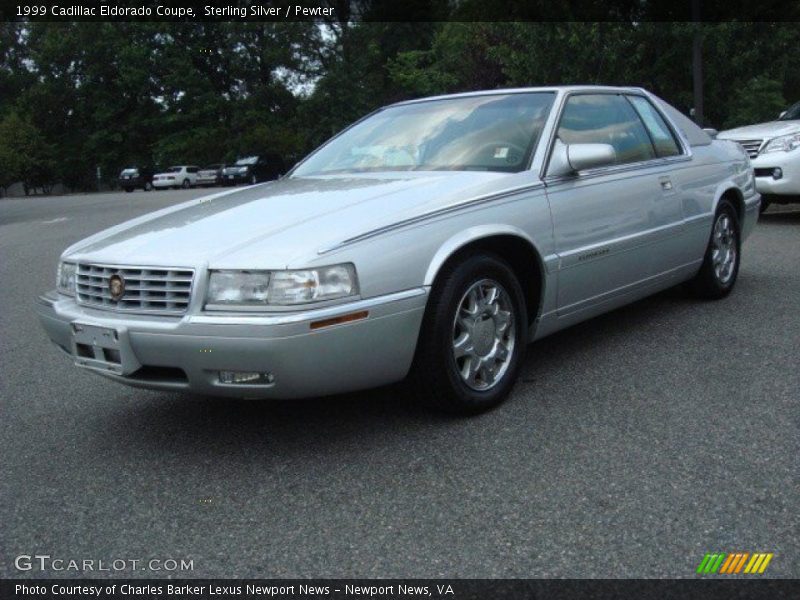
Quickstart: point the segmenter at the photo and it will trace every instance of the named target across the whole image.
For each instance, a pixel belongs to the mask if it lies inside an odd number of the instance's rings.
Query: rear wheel
[[[182,183],[182,187],[187,190],[190,186],[190,182],[188,179],[184,179]]]
[[[152,190],[153,188],[151,182],[145,182],[144,185],[144,191],[148,192]]]
[[[126,193],[130,193],[133,192],[133,188],[129,187],[125,187],[124,189]]]
[[[250,183],[254,185],[258,183],[257,177],[254,173],[251,177]]]
[[[526,306],[522,289],[514,273],[506,263],[494,255],[482,254],[469,257],[441,273],[433,287],[421,329],[410,380],[416,394],[427,405],[447,412],[463,414],[477,414],[498,405],[509,395],[518,374],[525,352],[527,329]]]
[[[711,234],[703,263],[699,272],[690,282],[690,286],[697,295],[704,298],[715,299],[721,298],[729,294],[735,284],[738,274],[741,244],[740,237],[740,228],[736,210],[728,200],[721,200],[715,215]]]

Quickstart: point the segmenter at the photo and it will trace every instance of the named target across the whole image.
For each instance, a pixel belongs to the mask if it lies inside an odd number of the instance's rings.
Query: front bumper
[[[398,381],[405,377],[411,365],[428,292],[425,287],[376,298],[302,312],[247,315],[188,314],[180,319],[99,311],[76,304],[73,298],[50,292],[37,299],[36,311],[48,336],[81,367],[130,386],[161,390],[184,391],[216,396],[258,398],[292,398],[317,396],[369,388]],[[117,356],[106,363],[102,353],[87,354],[87,332],[107,332]],[[272,374],[271,383],[229,384],[220,382],[219,371],[246,371]],[[369,313],[364,319],[311,330],[310,323],[363,311]]]
[[[251,173],[245,173],[227,174],[223,173],[221,176],[221,185],[236,185],[244,183],[249,183],[251,180]]]
[[[759,155],[751,161],[758,174],[763,169],[766,176],[755,176],[756,188],[759,193],[769,195],[782,195],[795,196],[800,195],[800,148],[789,152],[773,152]],[[782,178],[775,179],[771,174],[776,168],[780,168],[782,172]]]

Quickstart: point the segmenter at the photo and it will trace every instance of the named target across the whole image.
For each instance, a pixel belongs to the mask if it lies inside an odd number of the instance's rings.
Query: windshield
[[[237,160],[235,164],[241,166],[252,165],[257,163],[258,157],[256,156],[251,156],[249,157],[245,157]]]
[[[800,101],[789,108],[782,117],[778,119],[782,121],[789,120],[800,120]]]
[[[386,108],[356,124],[313,154],[294,172],[294,176],[302,176],[349,172],[428,170],[472,170],[514,172],[525,169],[553,101],[554,93],[537,92],[475,96],[428,101]]]
[[[138,175],[138,169],[136,168],[127,168],[123,170],[121,174],[124,175]]]

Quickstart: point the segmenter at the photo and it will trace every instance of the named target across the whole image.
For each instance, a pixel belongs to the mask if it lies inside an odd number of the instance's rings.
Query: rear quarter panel
[[[759,197],[755,190],[752,168],[748,157],[738,145],[724,141],[714,141],[711,145],[694,147],[692,161],[672,176],[673,182],[681,193],[686,232],[687,245],[685,249],[687,263],[691,260],[702,261],[709,240],[714,214],[723,195],[733,189],[737,193],[742,203],[743,214],[758,205]],[[743,237],[750,233],[749,223],[744,223],[743,228]]]

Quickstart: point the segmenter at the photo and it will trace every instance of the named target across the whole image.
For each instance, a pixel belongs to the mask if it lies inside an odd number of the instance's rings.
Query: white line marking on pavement
[[[69,217],[60,217],[45,221],[41,222],[44,224],[50,224],[64,221],[69,220]]]

